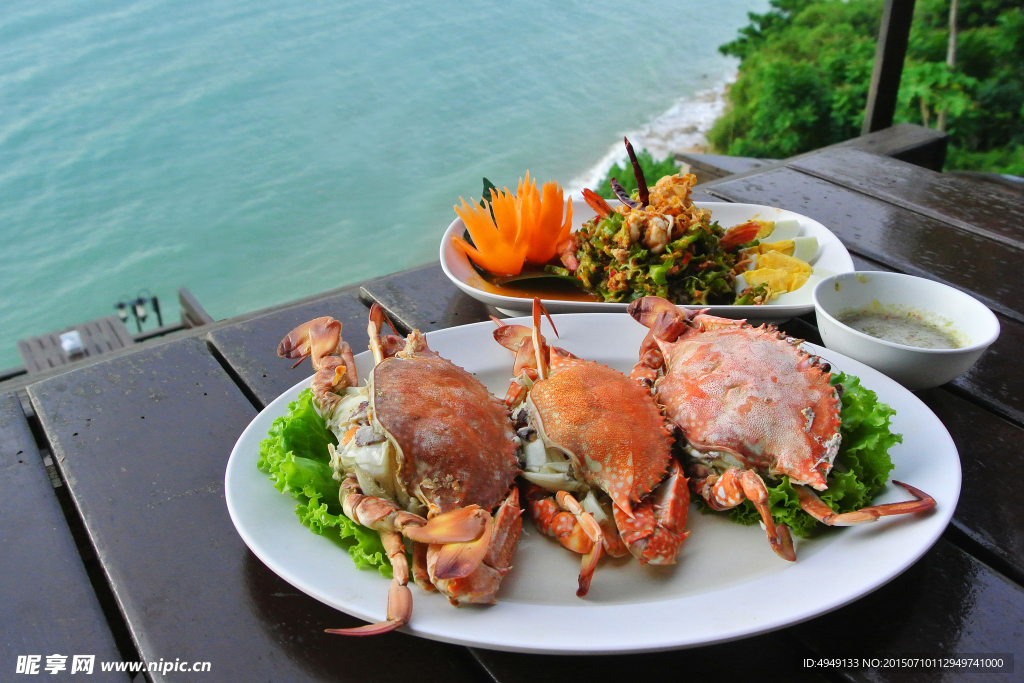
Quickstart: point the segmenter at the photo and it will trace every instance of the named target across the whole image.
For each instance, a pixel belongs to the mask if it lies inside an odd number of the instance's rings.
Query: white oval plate
[[[436,640],[499,650],[566,654],[639,652],[706,645],[778,629],[836,609],[876,589],[908,568],[932,546],[949,522],[959,496],[961,473],[957,450],[939,419],[914,395],[867,366],[821,348],[810,347],[839,369],[856,375],[897,411],[892,426],[905,440],[890,451],[895,468],[891,476],[925,490],[938,504],[930,513],[884,518],[875,524],[830,530],[814,539],[796,539],[797,561],[789,564],[775,556],[759,526],[740,526],[716,515],[700,514],[692,503],[688,526],[691,532],[674,567],[643,567],[634,561],[602,559],[586,600],[575,597],[580,555],[569,552],[525,522],[511,572],[504,578],[497,605],[452,607],[443,596],[413,588],[414,611],[406,632]],[[287,391],[257,416],[240,437],[231,454],[225,477],[225,496],[230,515],[241,537],[264,563],[292,585],[324,603],[368,621],[384,620],[389,582],[374,571],[359,571],[343,549],[303,527],[294,514],[296,500],[278,492],[256,467],[259,444],[275,419],[309,382],[308,378]],[[561,337],[557,344],[579,355],[628,372],[647,329],[622,314],[555,315]],[[504,395],[513,361],[510,354],[492,340],[493,324],[482,323],[428,333],[430,347],[471,371],[495,394]],[[906,492],[890,484],[876,502],[906,500]],[[368,352],[356,357],[361,378],[372,366]]]
[[[812,236],[817,238],[819,246],[816,257],[810,261],[816,273],[826,277],[855,270],[848,251],[837,237],[819,222],[797,213],[762,205],[709,202],[695,202],[696,207],[712,209],[712,219],[727,228],[755,219],[778,221],[785,220],[797,220],[800,225],[799,236]],[[474,269],[467,256],[453,245],[452,235],[462,236],[466,226],[458,217],[447,229],[442,239],[440,249],[440,262],[445,273],[456,286],[468,295],[503,312],[514,315],[529,315],[533,297],[523,298],[489,292],[482,289],[488,285]],[[768,321],[780,321],[813,312],[812,293],[816,280],[811,280],[797,291],[783,295],[778,299],[765,305],[696,306],[691,308],[707,308],[711,314],[723,317],[761,322]],[[625,312],[627,304],[586,301],[568,301],[556,299],[545,299],[540,293],[542,300],[550,313]],[[597,214],[580,198],[572,197],[574,230]]]

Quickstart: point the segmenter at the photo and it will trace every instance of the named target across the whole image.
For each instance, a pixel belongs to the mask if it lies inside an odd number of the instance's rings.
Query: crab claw
[[[282,358],[299,359],[295,366],[308,356],[312,355],[315,363],[322,357],[330,354],[337,346],[340,339],[341,323],[328,316],[313,319],[293,329],[279,344],[277,348],[277,355]]]
[[[477,505],[471,505],[435,516],[429,519],[425,525],[408,525],[402,527],[402,534],[414,542],[433,544],[448,544],[470,542],[479,539],[485,532],[490,520],[489,515]]]
[[[665,341],[674,341],[687,330],[689,322],[698,312],[682,309],[660,297],[644,297],[631,302],[627,308],[627,312],[638,322],[651,330],[658,339]]]
[[[439,579],[457,579],[465,577],[472,573],[481,564],[488,551],[491,539],[492,521],[489,515],[485,517],[484,532],[475,540],[457,543],[437,544],[431,545],[428,550],[428,565],[433,567],[431,578],[434,582]]]
[[[664,299],[657,297],[644,297],[629,304],[627,311],[635,320],[650,330],[643,341],[639,351],[639,361],[630,374],[631,378],[650,386],[664,368],[664,358],[658,343],[660,341],[673,342],[685,334],[689,327],[689,321],[696,313],[678,307]]]

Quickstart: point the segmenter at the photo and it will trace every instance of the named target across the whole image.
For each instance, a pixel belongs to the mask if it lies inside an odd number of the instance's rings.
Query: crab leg
[[[549,377],[552,364],[557,364],[558,358],[576,358],[572,354],[556,347],[550,347],[540,332],[542,314],[546,316],[557,337],[558,332],[550,315],[539,299],[535,297],[533,307],[533,328],[528,328],[521,325],[509,325],[492,316],[492,320],[499,327],[493,333],[495,340],[514,354],[513,379],[505,398],[506,406],[515,407],[525,398],[526,389],[522,380],[524,375],[532,381]]]
[[[601,527],[590,513],[586,512],[577,500],[570,494],[564,491],[557,492],[553,500],[548,492],[535,485],[528,484],[526,490],[527,503],[536,526],[544,533],[554,537],[566,548],[583,555],[577,593],[577,597],[583,597],[588,593],[592,575],[603,552],[604,533]]]
[[[361,494],[356,476],[350,473],[340,486],[339,495],[345,516],[359,524],[378,531],[397,532],[416,542],[449,544],[476,540],[484,532],[487,513],[474,505],[469,506],[427,519],[403,510],[393,501]]]
[[[877,521],[880,517],[926,511],[933,508],[936,504],[933,498],[919,489],[898,481],[892,481],[914,495],[915,500],[868,507],[846,513],[834,513],[809,487],[801,485],[796,487],[802,509],[820,522],[832,526],[849,526],[857,524]]]
[[[585,511],[578,501],[570,493],[563,491],[556,492],[555,499],[560,507],[573,515],[580,527],[593,543],[590,551],[586,553],[582,559],[577,592],[577,597],[583,597],[588,593],[592,577],[603,550],[603,531],[591,514]]]
[[[541,532],[553,537],[564,547],[574,552],[585,554],[592,550],[593,541],[578,522],[573,514],[560,508],[548,491],[533,484],[524,483],[524,494],[527,506],[536,526]]]
[[[368,332],[370,347],[376,365],[386,358],[394,355],[393,344],[390,343],[390,336],[386,338],[381,335],[382,324],[386,322],[397,335],[397,330],[395,326],[387,317],[383,308],[378,304],[374,302],[370,312],[368,327]]]
[[[342,629],[325,629],[325,632],[338,635],[359,636],[377,635],[394,630],[408,623],[412,613],[412,594],[408,587],[409,569],[405,553],[405,549],[401,534],[397,532],[378,531],[392,566],[393,578],[389,591],[386,621],[357,627]]]
[[[795,561],[796,557],[790,532],[785,524],[776,525],[770,513],[767,490],[762,479],[754,471],[730,468],[719,477],[712,475],[695,476],[691,481],[691,486],[695,492],[703,497],[712,509],[721,511],[735,507],[747,499],[755,505],[762,519],[770,545],[779,557],[788,561]]]
[[[593,572],[607,542],[612,550],[623,544],[618,538],[606,539],[604,530],[591,514],[585,511],[578,501],[569,494],[561,490],[553,498],[549,492],[533,484],[526,484],[524,490],[531,516],[538,530],[558,540],[563,547],[583,555],[577,594],[581,598],[588,592]],[[622,552],[608,552],[614,556],[621,556]]]
[[[402,510],[392,501],[362,494],[355,474],[349,474],[340,486],[339,495],[345,516],[357,523],[378,531],[392,566],[393,579],[389,592],[387,617],[384,622],[346,629],[327,629],[327,633],[356,636],[376,635],[394,630],[409,622],[412,610],[412,595],[408,588],[409,568],[405,552],[403,536],[420,543],[439,543],[442,551],[472,542],[485,536],[489,538],[490,517],[477,506],[471,506],[433,517],[429,520]],[[464,575],[471,573],[482,559],[482,554],[472,566],[466,566],[467,562],[458,563],[458,556],[453,560],[451,552],[441,552],[441,561],[462,569]]]
[[[428,544],[420,543],[413,543],[413,575],[416,585],[427,592],[436,592],[437,590],[430,579],[427,561]]]
[[[684,532],[689,503],[689,493],[686,479],[678,462],[673,459],[665,479],[650,496],[632,507],[632,518],[616,506],[614,510],[615,523],[622,538],[632,554],[643,564],[674,564],[681,545],[690,532]]]

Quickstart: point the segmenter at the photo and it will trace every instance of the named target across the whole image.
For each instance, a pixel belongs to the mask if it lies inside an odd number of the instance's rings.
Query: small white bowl
[[[946,285],[926,279],[898,273],[869,271],[840,274],[826,279],[817,285],[812,295],[819,331],[826,347],[862,362],[882,372],[912,390],[935,387],[955,379],[968,370],[998,337],[1000,329],[996,316],[984,305],[969,295]],[[937,322],[948,322],[951,332],[962,340],[962,348],[948,349],[921,348],[883,340],[853,329],[836,319],[846,311],[859,311],[877,306],[892,310],[919,312]]]

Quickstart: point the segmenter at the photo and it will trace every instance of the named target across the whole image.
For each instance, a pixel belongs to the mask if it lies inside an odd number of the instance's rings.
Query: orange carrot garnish
[[[572,223],[572,208],[570,200],[563,222],[562,213],[565,206],[562,189],[555,182],[545,183],[540,192],[527,171],[525,180],[520,180],[515,196],[506,188],[502,191],[492,190],[489,204],[483,207],[474,203],[469,205],[460,197],[461,207],[456,205],[455,210],[468,229],[476,248],[457,235],[453,240],[478,266],[496,275],[507,276],[520,274],[525,261],[537,265],[544,265],[555,257],[558,246],[568,238]]]

